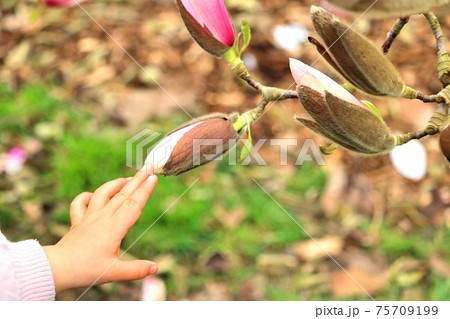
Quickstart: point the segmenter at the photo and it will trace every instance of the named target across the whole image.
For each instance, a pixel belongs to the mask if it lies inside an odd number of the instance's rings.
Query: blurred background
[[[143,281],[114,283],[92,288],[83,295],[82,300],[136,300],[143,299],[194,300],[363,300],[370,299],[253,180],[258,181],[376,300],[450,300],[450,172],[435,137],[422,139],[428,156],[427,175],[419,181],[406,180],[392,166],[388,156],[362,157],[340,150],[325,159],[325,167],[308,162],[301,166],[294,165],[304,139],[312,138],[319,144],[326,142],[294,122],[293,115],[306,113],[297,101],[277,102],[253,127],[253,138],[297,138],[299,147],[290,146],[288,165],[280,165],[279,146],[263,145],[259,151],[268,165],[229,166],[227,161],[213,163],[178,177],[162,177],[140,219],[127,235],[122,246],[125,250],[199,177],[198,182],[152,227],[125,254],[158,262],[160,270],[157,276],[144,284],[146,296],[142,297]],[[134,175],[135,169],[126,167],[126,141],[145,128],[164,133],[189,120],[186,114],[79,7],[64,9],[40,9],[35,1],[3,0],[1,5],[0,50],[0,229],[12,242],[35,237],[44,245],[56,243],[69,229],[69,204],[76,195],[84,191],[93,191],[107,180]],[[186,31],[174,2],[164,0],[92,1],[81,4],[169,93],[195,117],[212,112],[243,112],[257,105],[259,97],[234,76],[225,62],[203,52]],[[287,62],[290,56],[311,64],[320,56],[305,38],[314,33],[309,16],[309,6],[319,0],[226,0],[226,4],[236,27],[245,16],[252,27],[252,42],[244,58],[252,74],[264,84],[288,89],[293,82]],[[389,56],[407,84],[428,94],[438,92],[441,88],[436,74],[435,41],[424,17],[415,15],[394,44]],[[435,106],[415,101],[367,97],[358,93],[358,97],[367,99],[376,104],[392,129],[405,132],[423,129]],[[361,18],[354,27],[380,45],[395,19],[371,20]],[[82,295],[84,288],[58,293],[57,300],[73,300]],[[322,58],[314,66],[343,83]],[[450,15],[441,17],[445,35],[450,36]],[[348,24],[356,17],[346,16]]]

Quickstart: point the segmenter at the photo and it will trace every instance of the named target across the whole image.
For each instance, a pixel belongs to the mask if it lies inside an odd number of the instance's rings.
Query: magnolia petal
[[[290,66],[291,72],[297,84],[308,87],[322,94],[326,91],[332,92],[336,96],[351,103],[363,106],[363,104],[355,97],[345,89],[333,80],[323,73],[311,67],[296,59],[290,58]]]
[[[159,172],[164,165],[168,162],[171,157],[172,153],[180,139],[188,132],[201,123],[202,122],[197,122],[177,130],[168,135],[158,142],[149,154],[145,160],[145,163],[150,163],[153,167],[155,173]]]
[[[27,157],[25,152],[22,148],[18,147],[14,147],[6,154],[3,160],[3,170],[9,175],[13,175],[19,173],[22,169]]]
[[[204,27],[217,39],[229,47],[230,47],[234,44],[235,36],[234,28],[232,24],[224,3],[223,0],[210,0],[206,1],[202,0],[181,0],[187,11],[196,19],[198,23]]]
[[[157,277],[149,276],[144,279],[142,283],[142,287],[140,301],[165,301],[167,298],[167,291],[166,286],[163,280]]]
[[[184,5],[182,0],[177,0],[177,4],[179,8],[180,14],[189,32],[195,41],[207,52],[217,57],[221,57],[228,51],[230,47],[222,42],[218,39],[200,22],[196,19],[200,19],[197,13],[193,8],[190,2],[186,2],[187,7]],[[192,13],[191,14],[188,10],[189,7]]]
[[[403,145],[395,147],[390,154],[390,158],[393,165],[396,169],[403,177],[416,181],[420,180],[425,177],[427,169],[427,158],[426,151],[422,143],[417,140],[411,140],[411,141]]]
[[[187,0],[180,0],[180,1],[184,7],[197,22],[202,26],[204,26],[200,17],[198,14],[196,9],[192,6],[191,1]]]
[[[349,17],[347,13],[338,8],[339,7],[332,4],[331,5],[332,1],[322,0],[319,5],[328,11],[332,12],[335,15],[342,19],[346,19]],[[348,3],[348,0],[344,0],[347,1]]]
[[[233,123],[236,118],[236,113],[230,114],[215,113],[202,117],[198,118],[192,122],[187,123],[171,132],[157,144],[147,157],[145,163],[152,163],[154,168],[154,174],[169,176],[175,176],[183,173],[208,163],[223,155],[236,145],[241,136],[234,128]]]
[[[379,0],[374,2],[373,0],[359,0],[355,1],[345,0],[326,0],[331,4],[347,11],[358,13],[366,13],[372,17],[392,17],[407,16],[418,13],[422,13],[428,11],[434,7],[449,3],[449,0]]]
[[[313,37],[309,36],[311,37],[308,37],[308,41],[312,44],[315,45],[317,50],[322,57],[336,70],[341,74],[345,74],[345,70],[342,70],[338,63],[335,61],[334,57],[329,54],[327,49],[323,46],[323,44]]]
[[[378,118],[374,113],[365,108],[349,103],[338,98],[326,91],[325,96],[326,101],[331,113],[341,125],[348,136],[359,144],[371,150],[374,154],[389,151],[395,146],[395,141],[391,133],[385,123]]]
[[[85,1],[85,0],[42,0],[41,1],[45,6],[50,7],[58,8],[67,7],[71,7],[76,5]]]
[[[229,149],[235,146],[239,138],[239,134],[235,130],[230,120],[224,116],[216,116],[205,120],[198,126],[186,133],[175,147],[171,157],[164,167],[162,175],[178,175],[197,167],[210,162],[228,152]],[[199,151],[199,154],[194,154],[194,151]]]

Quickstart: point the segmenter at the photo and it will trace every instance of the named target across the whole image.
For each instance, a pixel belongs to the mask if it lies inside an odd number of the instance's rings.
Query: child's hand
[[[73,200],[70,207],[71,229],[56,245],[44,247],[52,269],[56,292],[75,287],[82,287],[114,281],[133,280],[140,279],[157,272],[157,267],[155,263],[147,260],[118,260],[120,253],[120,244],[129,229],[138,219],[149,197],[157,183],[157,177],[140,171],[131,179],[120,178],[106,183],[100,187],[93,193],[82,193]]]

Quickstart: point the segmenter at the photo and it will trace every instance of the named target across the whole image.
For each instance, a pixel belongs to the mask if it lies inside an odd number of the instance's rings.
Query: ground
[[[427,176],[416,183],[400,176],[390,163],[389,156],[363,157],[340,150],[325,159],[325,167],[306,162],[302,167],[294,164],[302,146],[291,147],[287,165],[279,165],[279,148],[266,142],[260,149],[267,165],[229,166],[227,161],[213,163],[178,177],[162,177],[139,221],[130,231],[122,244],[128,255],[154,260],[160,264],[159,276],[167,287],[167,300],[369,300],[369,294],[378,300],[448,300],[450,296],[450,176],[448,163],[440,153],[436,136],[423,139],[428,155]],[[16,175],[0,174],[0,228],[11,241],[37,237],[43,245],[55,243],[69,228],[68,204],[78,193],[93,190],[106,181],[122,176],[131,176],[135,169],[126,167],[126,140],[146,128],[165,133],[190,119],[178,104],[195,117],[214,112],[243,112],[257,105],[259,97],[232,74],[225,61],[209,56],[191,39],[183,24],[173,1],[152,0],[112,1],[88,1],[83,3],[86,13],[78,7],[38,11],[36,2],[3,0],[1,11],[0,46],[0,154],[16,146],[24,148],[28,155],[24,168]],[[227,4],[236,27],[245,16],[252,27],[252,42],[247,52],[258,62],[252,74],[264,84],[286,88],[294,83],[287,64],[290,56],[311,64],[320,56],[307,42],[290,52],[276,48],[271,29],[276,25],[297,22],[314,34],[309,17],[309,6],[318,2],[312,0],[294,1],[286,0],[242,1],[228,0]],[[436,75],[435,43],[424,17],[414,16],[388,55],[407,84],[427,94],[439,92],[440,85]],[[295,122],[292,115],[305,113],[299,102],[291,100],[274,104],[252,129],[254,141],[265,138],[294,138],[301,142],[311,138],[321,145],[326,142]],[[405,132],[422,129],[435,106],[409,100],[373,98],[357,93],[376,104],[392,130]],[[82,298],[88,300],[135,300],[140,298],[141,281],[109,284],[90,289]],[[380,46],[395,19],[369,20],[362,18],[354,26]],[[59,300],[76,300],[85,290],[77,289],[57,294]],[[343,84],[339,76],[320,58],[315,66]],[[440,18],[446,35],[450,35],[450,16]],[[347,272],[343,271],[320,247],[324,248]],[[181,197],[177,199],[198,177],[198,182]],[[349,274],[365,289],[354,284]],[[356,17],[348,17],[348,24]]]

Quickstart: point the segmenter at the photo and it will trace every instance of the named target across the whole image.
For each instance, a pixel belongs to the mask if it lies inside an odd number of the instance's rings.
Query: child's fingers
[[[103,208],[111,199],[115,195],[124,187],[128,181],[126,178],[120,178],[108,182],[99,187],[94,193],[90,203],[89,208],[94,211]]]
[[[75,198],[70,205],[70,214],[71,224],[74,225],[78,223],[83,217],[89,203],[93,195],[93,193],[85,192],[80,194],[76,197]]]
[[[158,270],[156,263],[146,260],[118,260],[114,266],[108,271],[106,278],[110,281],[123,281],[136,280],[144,278],[149,275],[155,274]]]
[[[112,209],[113,212],[117,210],[123,203],[129,199],[136,190],[140,187],[142,183],[146,181],[149,176],[146,172],[138,171],[132,179],[128,181],[128,182],[117,194],[113,196],[109,203],[107,205],[108,208]]]
[[[142,210],[145,206],[150,196],[157,184],[157,175],[151,175],[148,180],[141,184],[139,188],[126,200],[123,203],[113,216],[117,221],[116,223],[124,233],[123,232],[123,236],[133,224],[137,221],[141,214]]]

